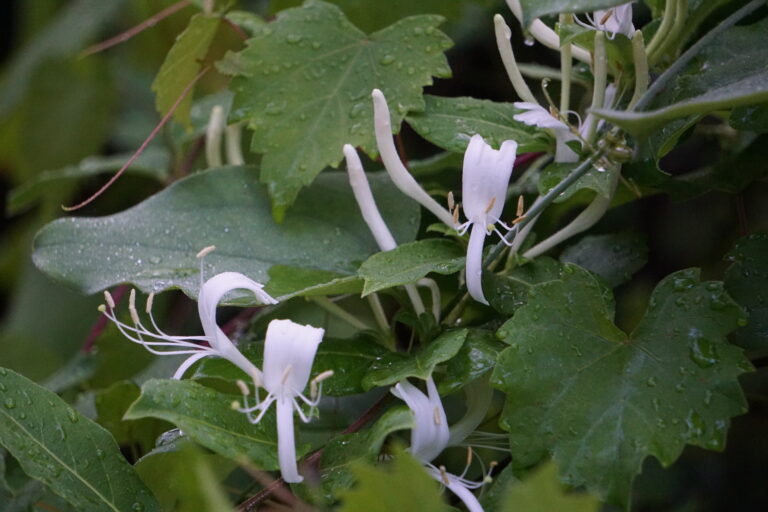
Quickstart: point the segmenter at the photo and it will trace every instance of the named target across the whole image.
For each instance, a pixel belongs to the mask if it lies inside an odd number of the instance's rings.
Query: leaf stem
[[[371,330],[370,326],[342,308],[338,305],[326,297],[312,297],[308,299],[313,302],[329,313],[352,326],[360,330]]]

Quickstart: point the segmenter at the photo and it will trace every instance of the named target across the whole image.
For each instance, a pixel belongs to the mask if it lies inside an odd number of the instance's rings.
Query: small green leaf
[[[264,288],[267,293],[281,301],[300,296],[304,297],[334,295],[353,293],[357,294],[362,291],[363,283],[361,279],[356,276],[347,276],[334,272],[282,265],[273,265],[268,271],[269,281]]]
[[[635,233],[613,233],[611,234],[586,236],[573,245],[566,248],[560,256],[561,262],[575,264],[600,276],[607,281],[610,286],[614,288],[630,280],[633,274],[639,270],[646,264],[648,257],[648,250],[645,236]]]
[[[593,496],[582,493],[566,493],[564,487],[557,478],[558,470],[556,464],[552,462],[547,462],[521,482],[515,482],[510,485],[504,498],[500,512],[517,512],[523,510],[527,512],[598,512],[601,507],[600,501]]]
[[[539,18],[545,15],[561,13],[577,13],[617,6],[626,3],[626,0],[520,0],[523,12],[524,26],[528,27],[534,19]]]
[[[732,262],[725,275],[725,287],[729,294],[749,313],[747,326],[742,326],[733,333],[732,340],[740,346],[752,350],[756,350],[768,348],[768,266],[768,234],[757,234],[739,240],[731,251],[727,254],[726,259]]]
[[[585,175],[580,178],[570,187],[556,198],[554,202],[562,202],[568,199],[581,190],[587,189],[595,191],[598,194],[606,198],[610,197],[613,192],[613,179],[610,171],[605,170],[600,171],[593,167]],[[538,187],[540,194],[544,195],[557,185],[576,168],[580,164],[562,163],[552,163],[546,167],[541,171],[538,183]]]
[[[268,184],[278,220],[294,201],[300,189],[310,184],[324,167],[338,165],[342,157],[342,146],[347,143],[363,148],[369,155],[375,155],[376,147],[373,131],[371,91],[375,88],[382,90],[391,106],[392,127],[398,127],[409,110],[423,110],[422,87],[432,83],[432,76],[447,77],[450,73],[443,51],[452,45],[450,40],[436,28],[443,19],[438,16],[426,15],[409,17],[368,36],[350,23],[337,6],[316,0],[310,0],[301,7],[282,11],[249,41],[243,52],[228,55],[220,69],[236,75],[229,87],[235,94],[234,110],[254,131],[251,149],[264,155],[261,164],[261,181]]]
[[[495,334],[491,331],[476,329],[470,329],[465,342],[455,356],[449,360],[446,366],[446,371],[438,380],[438,389],[442,395],[453,393],[469,383],[483,376],[495,367],[498,355],[506,347],[495,338]]]
[[[199,173],[179,181],[131,209],[108,217],[58,219],[41,230],[35,241],[34,262],[46,273],[76,286],[88,294],[128,280],[146,292],[178,287],[192,297],[198,295],[200,261],[194,256],[203,247],[214,244],[218,249],[205,258],[205,276],[224,271],[238,271],[259,282],[266,282],[270,269],[275,263],[353,276],[360,262],[379,250],[353,198],[346,173],[325,173],[301,195],[300,200],[279,225],[271,218],[269,200],[263,187],[256,183],[256,169],[246,166],[222,168]],[[419,211],[417,204],[404,198],[385,174],[369,179],[377,203],[396,240],[401,243],[413,240],[418,228]]]
[[[718,282],[700,282],[698,270],[684,270],[671,275],[659,283],[650,300],[647,313],[631,336],[624,333],[613,324],[614,307],[611,293],[586,271],[570,265],[562,279],[535,286],[529,293],[529,300],[497,333],[510,347],[501,354],[492,378],[494,385],[508,393],[501,424],[509,431],[512,456],[518,466],[532,465],[549,452],[558,463],[564,482],[574,486],[583,485],[612,502],[627,504],[632,480],[648,455],[656,456],[664,466],[676,461],[686,443],[717,450],[723,448],[730,417],[746,412],[746,404],[736,377],[752,368],[740,349],[727,343],[725,336],[736,327],[743,314]]]
[[[558,279],[562,276],[562,265],[552,258],[546,257],[541,257],[517,267],[507,274],[483,273],[483,287],[487,298],[491,306],[501,314],[511,315],[527,302],[528,292],[533,285]]]
[[[401,245],[390,251],[376,253],[363,263],[358,272],[365,281],[362,297],[380,290],[414,282],[424,277],[431,272],[447,275],[457,272],[463,268],[465,259],[464,252],[455,242],[445,239],[430,238]]]
[[[142,394],[125,415],[125,419],[130,420],[151,417],[165,420],[174,424],[193,440],[219,454],[238,462],[244,456],[264,470],[278,469],[276,429],[273,411],[268,412],[258,424],[250,424],[246,415],[235,410],[231,406],[238,397],[221,393],[189,380],[153,380],[146,381],[142,388]]]
[[[456,355],[464,343],[468,333],[468,329],[460,329],[445,332],[430,342],[413,355],[407,356],[397,353],[390,353],[376,361],[363,380],[363,388],[368,389],[375,387],[388,386],[408,377],[415,377],[421,379],[426,379],[432,375],[435,366],[450,359]]]
[[[425,111],[408,114],[407,121],[419,135],[441,148],[457,153],[464,153],[471,137],[476,134],[481,134],[487,143],[498,148],[505,140],[514,140],[518,142],[518,153],[546,151],[550,144],[547,136],[538,136],[535,128],[513,119],[514,115],[525,112],[514,107],[512,103],[502,103],[468,97],[447,98],[429,95],[425,95]]]
[[[701,49],[700,54],[689,63],[658,96],[649,103],[650,110],[639,112],[626,112],[611,110],[596,110],[595,114],[623,128],[639,138],[647,137],[671,121],[688,116],[698,116],[712,111],[752,105],[768,102],[768,52],[763,51],[763,43],[768,35],[768,18],[748,26],[734,26],[719,35]]]
[[[352,469],[358,482],[353,488],[341,494],[342,504],[339,512],[393,512],[447,512],[448,508],[441,498],[438,482],[429,476],[421,462],[404,451],[399,451],[387,468],[361,464]]]
[[[0,367],[0,442],[18,461],[26,473],[44,483],[80,511],[102,511],[127,512],[138,509],[147,512],[160,510],[159,505],[121,454],[114,439],[106,430],[74,410],[56,395],[12,371]]]
[[[757,133],[768,133],[768,104],[757,105],[759,106],[743,107],[734,109],[729,119],[730,125],[738,130],[750,131]]]
[[[202,67],[202,62],[208,53],[209,49],[220,23],[220,18],[199,13],[191,18],[188,26],[178,37],[165,59],[152,85],[152,89],[156,94],[156,108],[163,115],[167,114],[178,99],[200,71]],[[190,110],[192,103],[192,95],[188,94],[179,105],[173,115],[176,120],[190,129]]]

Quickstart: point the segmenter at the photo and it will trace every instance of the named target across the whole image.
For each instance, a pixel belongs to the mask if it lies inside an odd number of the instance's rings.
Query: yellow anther
[[[285,385],[286,382],[292,370],[292,365],[289,364],[285,369],[282,376],[281,380],[281,384]]]
[[[315,382],[319,383],[333,376],[335,371],[331,370],[325,370],[327,371],[322,372],[316,376],[313,380]]]
[[[243,380],[239,379],[236,382],[236,383],[240,390],[242,395],[247,396],[250,394],[250,390],[246,383]]]
[[[449,211],[455,210],[454,209],[455,205],[454,196],[452,191],[449,191],[447,196],[448,206]]]
[[[525,205],[524,196],[520,195],[518,201],[517,205],[516,214],[517,217],[521,217],[523,214]]]
[[[433,416],[434,422],[436,425],[440,425],[442,421],[441,419],[440,408],[436,406],[433,411]]]
[[[104,296],[106,303],[111,309],[115,309],[115,302],[112,296],[108,290],[104,290]]]
[[[147,299],[146,306],[145,310],[147,314],[150,314],[153,306],[154,295],[154,291],[152,294],[151,292]]]
[[[241,407],[241,405],[239,401],[235,400],[231,402],[231,409],[236,410],[240,409]]]
[[[199,251],[196,256],[199,259],[204,257],[216,249],[216,246],[212,245],[204,248]]]
[[[453,209],[453,220],[454,226],[457,226],[459,223],[459,211],[458,207],[457,207]]]
[[[494,205],[496,200],[496,198],[495,196],[491,198],[491,199],[485,210],[485,212],[486,214],[490,212]]]
[[[450,485],[450,482],[448,478],[447,473],[445,466],[441,465],[439,468],[440,473],[442,481],[446,486]]]
[[[129,311],[132,320],[136,325],[140,324],[140,320],[135,306],[135,295],[136,297],[135,289],[131,289],[129,296]]]
[[[104,304],[100,304],[97,308],[99,312],[104,313],[106,312],[106,306]]]
[[[600,25],[604,25],[610,18],[613,14],[614,13],[613,9],[611,9],[600,19],[599,23]]]

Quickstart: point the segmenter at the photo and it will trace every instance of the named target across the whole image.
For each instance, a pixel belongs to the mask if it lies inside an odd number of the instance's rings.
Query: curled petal
[[[300,394],[307,385],[317,348],[324,334],[324,329],[295,323],[289,320],[272,320],[269,324],[267,329],[264,350],[264,387],[279,398],[284,397],[292,398]]]
[[[508,183],[512,172],[517,150],[517,143],[511,140],[505,141],[499,150],[495,150],[485,142],[482,136],[476,134],[471,138],[464,157],[462,181],[462,193],[463,207],[465,215],[470,221],[485,224],[485,218],[498,219],[501,215],[504,205]]]
[[[447,445],[449,434],[448,424],[442,404],[434,382],[431,377],[427,381],[428,396],[406,380],[400,382],[390,390],[394,395],[404,401],[411,411],[414,418],[414,426],[411,432],[411,444],[410,453],[423,462],[427,463],[439,455]]]
[[[556,139],[556,150],[555,161],[561,163],[575,162],[578,161],[578,156],[566,143],[579,138],[572,132],[570,127],[562,121],[556,118],[548,111],[539,105],[534,103],[524,102],[515,102],[514,106],[526,112],[514,116],[513,119],[528,125],[552,130]]]

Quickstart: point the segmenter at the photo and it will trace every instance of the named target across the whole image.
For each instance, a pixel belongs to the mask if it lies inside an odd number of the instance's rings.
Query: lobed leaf
[[[756,234],[739,240],[731,251],[727,254],[726,259],[732,262],[725,275],[725,287],[728,292],[749,314],[747,326],[742,326],[733,333],[732,340],[738,345],[751,350],[758,350],[768,348],[768,304],[766,304],[766,293],[768,293],[768,234]]]

